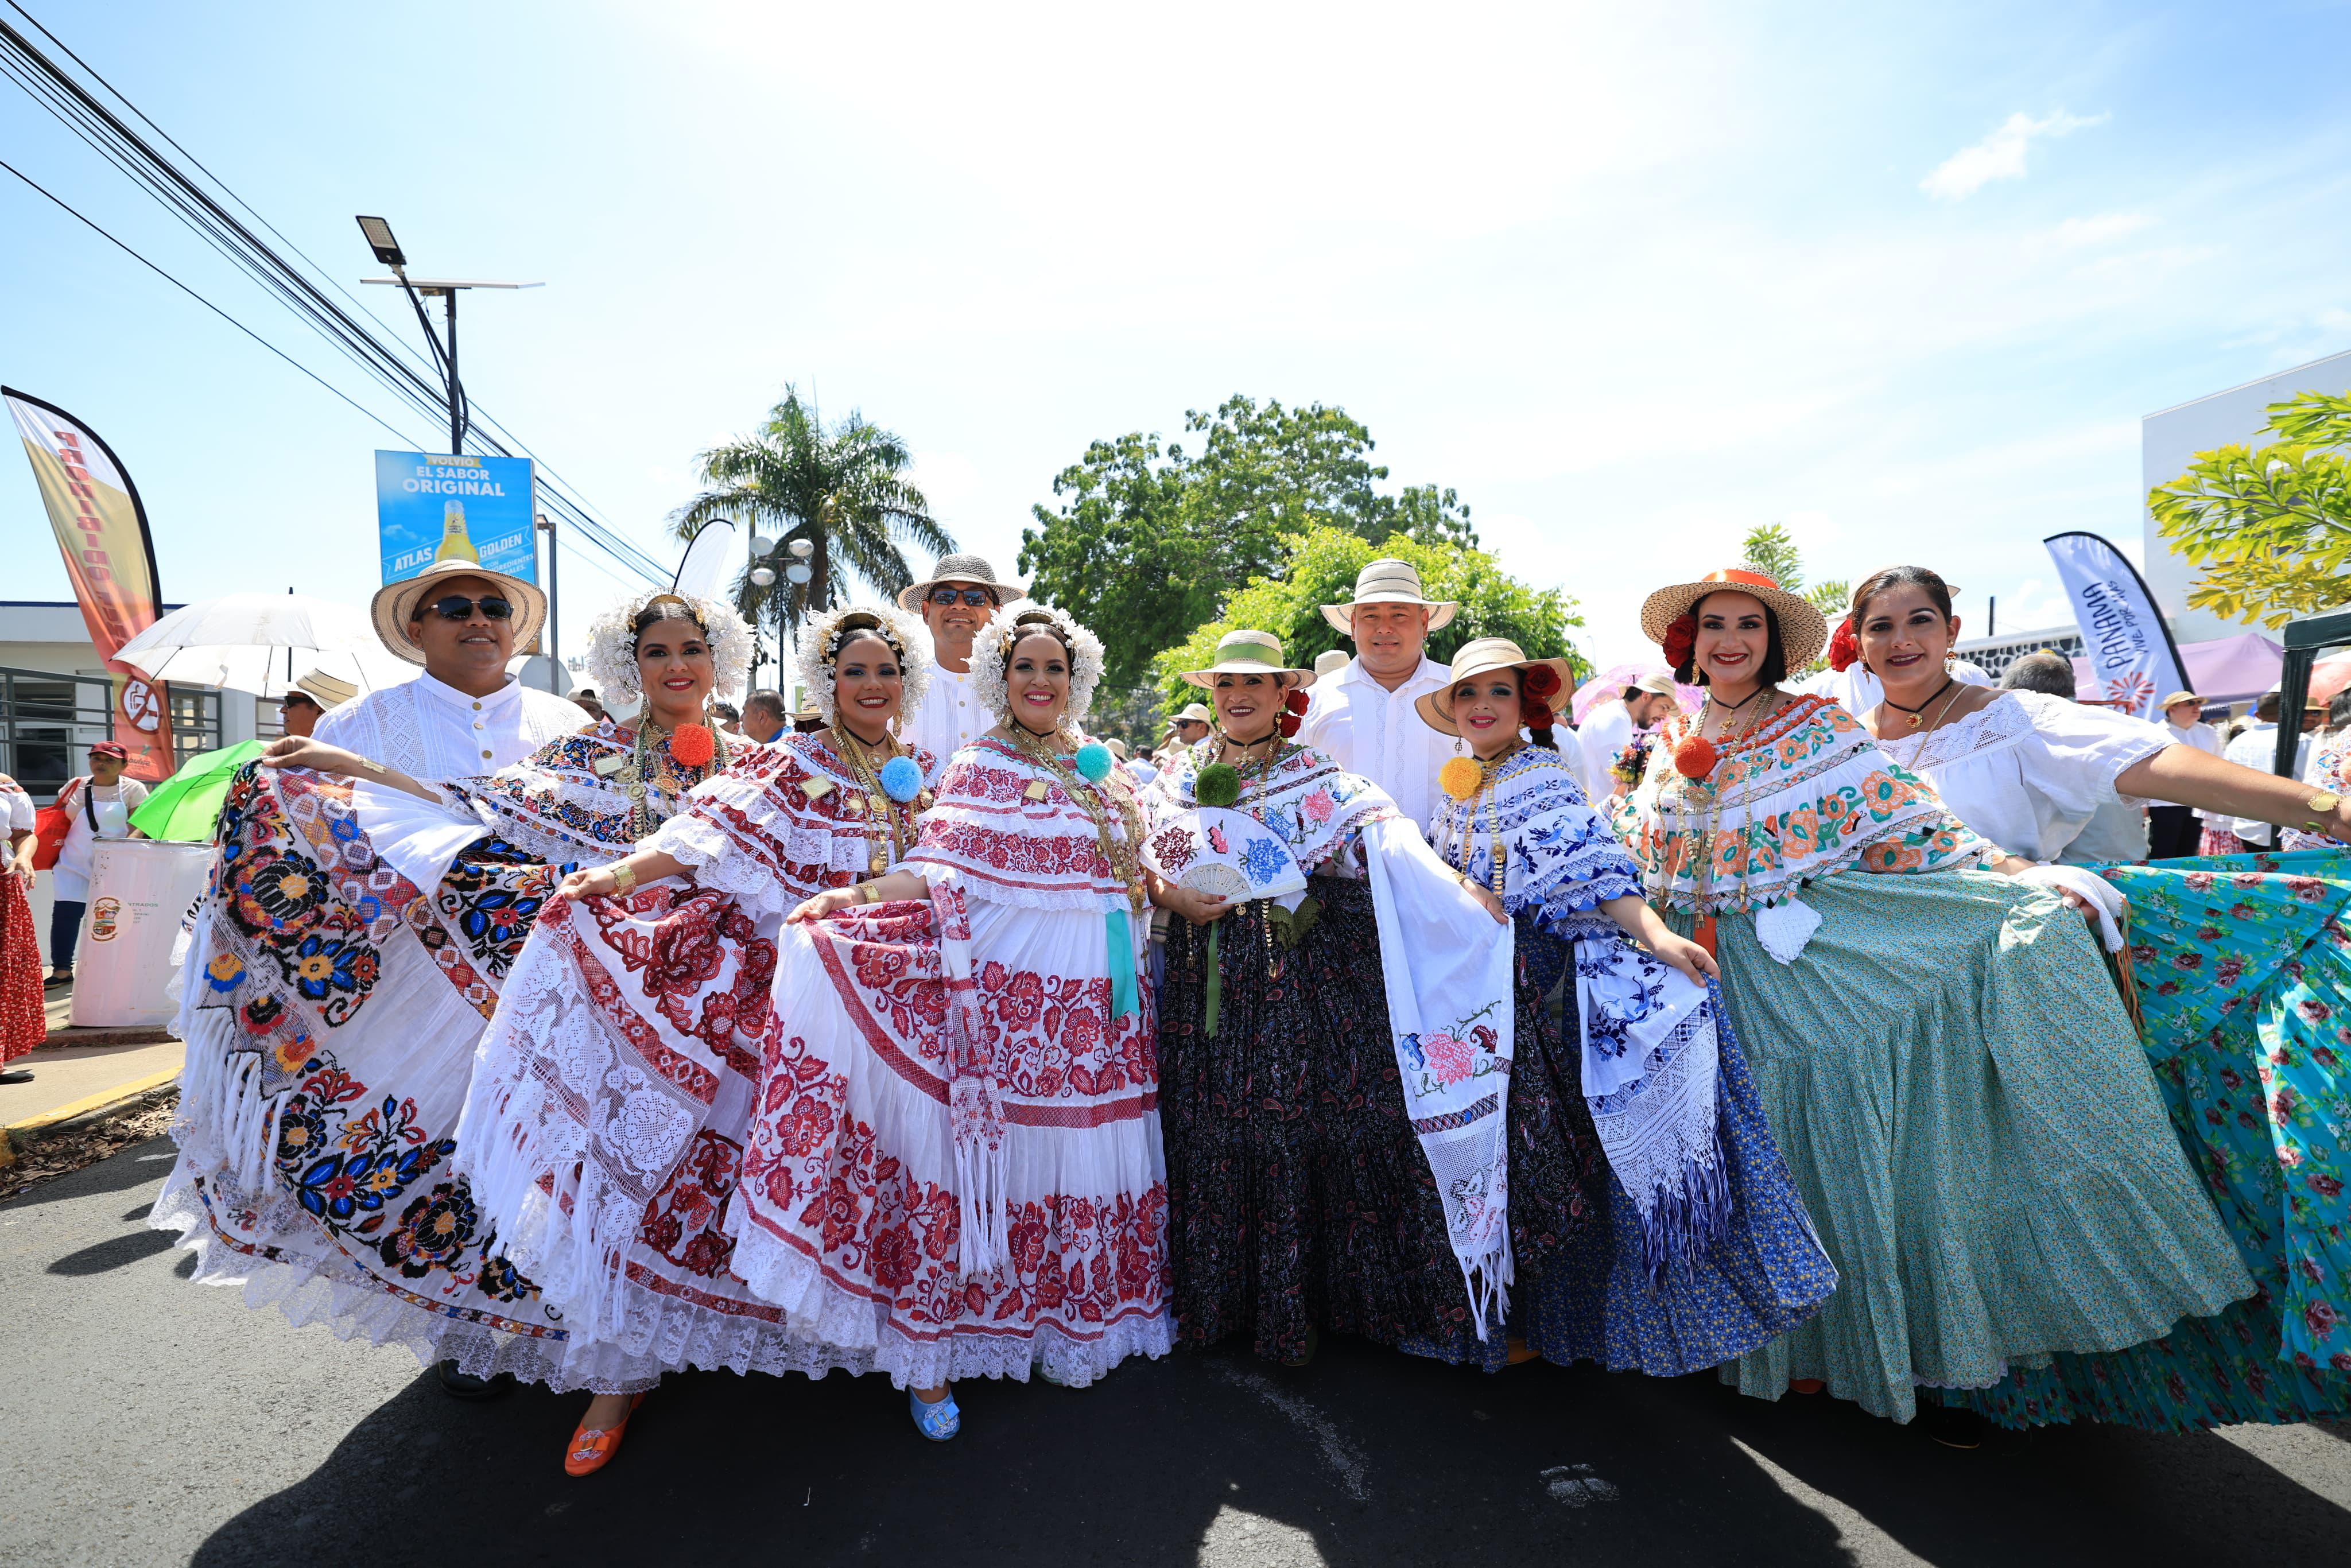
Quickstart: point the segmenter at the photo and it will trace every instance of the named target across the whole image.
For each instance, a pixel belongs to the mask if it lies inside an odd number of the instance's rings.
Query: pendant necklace
[[[1924,710],[1956,686],[1956,679],[1947,675],[1946,681],[1925,701],[1914,707],[1894,701],[1889,695],[1881,698],[1884,705],[1907,716],[1907,729],[1915,733],[1926,723],[1923,717]]]

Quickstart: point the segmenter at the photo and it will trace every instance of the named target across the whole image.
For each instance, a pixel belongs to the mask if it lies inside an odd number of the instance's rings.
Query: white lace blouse
[[[2058,862],[2100,808],[2125,800],[2115,783],[2121,772],[2176,742],[2163,726],[2040,693],[2010,690],[1962,720],[1913,738],[1891,733],[1877,743],[1886,754],[1927,779],[1955,816],[2010,853],[2041,862]]]

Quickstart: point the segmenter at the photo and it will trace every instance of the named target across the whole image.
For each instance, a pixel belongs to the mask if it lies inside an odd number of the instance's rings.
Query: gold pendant
[[[876,794],[868,797],[868,808],[876,818],[885,818],[890,810],[886,796]]]
[[[862,816],[865,813],[866,806],[865,797],[854,793],[844,796],[841,805],[843,811],[853,816]]]
[[[813,778],[802,781],[799,786],[805,800],[812,804],[833,791],[834,786],[831,781],[821,778]]]
[[[592,769],[597,775],[608,778],[618,773],[627,766],[626,758],[619,755],[608,755],[597,758],[592,765]]]
[[[1026,788],[1024,795],[1027,800],[1033,802],[1041,802],[1047,800],[1050,792],[1050,786],[1041,780],[1032,780]]]

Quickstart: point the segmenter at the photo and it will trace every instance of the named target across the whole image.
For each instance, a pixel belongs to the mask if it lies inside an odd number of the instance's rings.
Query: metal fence
[[[51,800],[68,779],[87,770],[87,747],[112,737],[113,702],[108,677],[0,667],[0,770],[15,778],[38,802]],[[221,693],[207,687],[172,686],[170,691],[174,748],[181,759],[221,746]]]

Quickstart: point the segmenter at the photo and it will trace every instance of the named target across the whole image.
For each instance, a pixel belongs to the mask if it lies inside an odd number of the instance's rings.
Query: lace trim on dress
[[[1491,886],[1495,829],[1511,848],[1504,867],[1503,904],[1512,915],[1531,907],[1541,928],[1569,938],[1616,929],[1614,922],[1595,912],[1600,902],[1642,893],[1639,867],[1590,806],[1580,783],[1562,757],[1540,747],[1527,747],[1504,763],[1487,791],[1464,803],[1447,799],[1436,809],[1431,839],[1447,862],[1480,886]]]
[[[1345,772],[1325,754],[1303,745],[1291,748],[1268,774],[1247,774],[1236,808],[1282,837],[1302,871],[1310,874],[1335,858],[1343,858],[1366,824],[1399,815],[1395,800],[1368,779]],[[1196,809],[1196,785],[1199,770],[1214,761],[1216,744],[1212,737],[1187,749],[1147,787],[1142,797],[1150,832],[1173,814]]]
[[[1101,833],[1092,815],[1071,799],[1054,773],[998,741],[984,740],[959,751],[940,782],[938,802],[924,818],[920,841],[904,862],[913,871],[933,868],[958,873],[966,897],[974,902],[1045,910],[1100,910],[1127,902],[1128,886],[1102,853]],[[1119,812],[1108,814],[1114,843],[1125,843],[1125,826]]]

